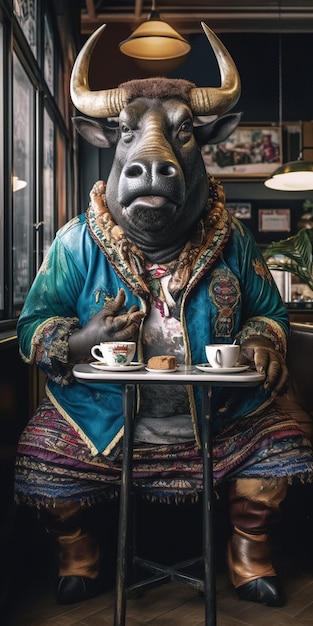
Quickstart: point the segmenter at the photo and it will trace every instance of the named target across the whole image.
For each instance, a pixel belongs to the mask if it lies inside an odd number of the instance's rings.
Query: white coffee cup
[[[91,349],[92,356],[97,360],[110,366],[124,366],[130,364],[136,352],[136,342],[114,341],[116,342],[101,342],[100,344],[94,345]]]
[[[232,368],[235,364],[238,359],[240,352],[240,346],[232,344],[211,344],[205,346],[205,350],[207,359],[211,366],[217,368]]]

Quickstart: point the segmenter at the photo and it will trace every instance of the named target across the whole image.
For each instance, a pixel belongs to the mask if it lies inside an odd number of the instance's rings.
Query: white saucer
[[[111,371],[119,371],[117,372],[143,369],[145,366],[145,364],[140,362],[131,362],[129,365],[113,366],[108,365],[104,362],[96,361],[88,363],[90,366],[95,368],[96,369]]]
[[[208,364],[203,363],[203,364],[196,365],[196,368],[202,371],[208,372],[215,374],[219,374],[236,373],[241,372],[247,370],[251,366],[247,365],[235,366],[231,368],[214,368],[212,367]]]
[[[147,367],[145,368],[148,372],[161,374],[165,374],[174,372],[178,370],[178,365],[177,367],[170,369],[159,369],[149,368]]]

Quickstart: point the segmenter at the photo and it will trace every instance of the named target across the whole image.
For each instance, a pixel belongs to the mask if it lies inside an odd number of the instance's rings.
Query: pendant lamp
[[[264,185],[271,189],[281,191],[302,191],[313,190],[313,162],[303,160],[302,155],[303,151],[312,148],[310,145],[306,147],[303,147],[297,160],[288,162],[279,167],[264,181]],[[281,30],[279,32],[279,50],[278,67],[279,73],[278,77],[279,83],[279,120],[281,130],[282,128],[282,53]],[[280,26],[281,14],[281,8],[279,3],[279,24]]]
[[[173,59],[186,56],[189,52],[191,47],[187,40],[161,18],[156,6],[155,0],[153,0],[151,11],[146,21],[139,25],[137,29],[125,40],[120,43],[119,47],[122,53],[133,58],[145,61],[161,61]]]
[[[271,189],[282,191],[302,191],[313,190],[313,162],[303,160],[302,155],[304,150],[312,149],[311,145],[306,147],[303,147],[297,160],[288,162],[276,169],[268,179],[264,181],[265,186]]]

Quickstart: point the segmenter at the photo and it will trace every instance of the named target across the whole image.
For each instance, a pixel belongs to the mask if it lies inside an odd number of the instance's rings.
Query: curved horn
[[[215,34],[205,23],[201,22],[202,27],[206,36],[212,47],[217,60],[221,76],[221,86],[218,88],[193,88],[190,93],[190,105],[192,110],[195,115],[206,115],[221,114],[227,111],[233,107],[239,99],[241,91],[241,86],[239,74],[235,64],[233,60],[225,47]]]
[[[108,90],[92,91],[89,89],[88,75],[90,60],[95,45],[107,25],[105,23],[91,35],[81,50],[75,61],[71,75],[70,88],[71,98],[74,105],[79,111],[89,116],[98,118],[117,117],[126,104],[125,90],[118,88]]]

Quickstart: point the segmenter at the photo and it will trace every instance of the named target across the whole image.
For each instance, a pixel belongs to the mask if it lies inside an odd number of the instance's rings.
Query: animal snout
[[[133,178],[141,178],[153,182],[157,182],[158,178],[162,179],[164,177],[174,177],[178,175],[178,170],[174,163],[167,161],[154,161],[151,163],[146,163],[138,161],[132,163],[127,166],[124,170],[125,177],[132,179]]]
[[[185,189],[184,180],[180,167],[170,160],[160,159],[149,162],[137,159],[126,165],[122,171],[119,180],[119,191],[118,198],[121,205],[128,206],[136,197],[143,196],[160,196],[168,199],[176,204],[181,203],[184,196]]]

